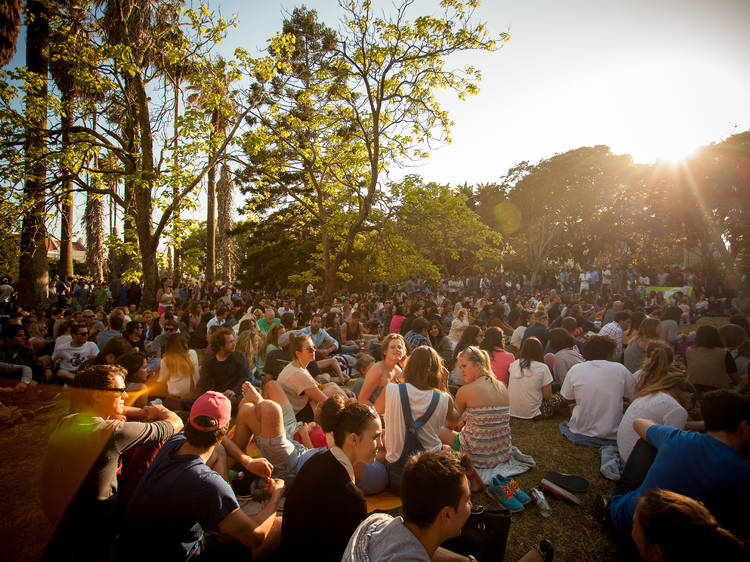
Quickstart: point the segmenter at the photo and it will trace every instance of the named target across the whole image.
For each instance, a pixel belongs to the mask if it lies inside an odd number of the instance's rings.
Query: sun
[[[698,145],[688,139],[673,138],[669,139],[645,139],[640,141],[629,151],[635,162],[646,164],[650,164],[660,162],[672,164],[677,164],[682,163],[693,155],[699,147]]]

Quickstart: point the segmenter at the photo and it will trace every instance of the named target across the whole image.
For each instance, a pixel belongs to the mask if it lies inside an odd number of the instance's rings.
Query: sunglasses
[[[308,347],[304,349],[304,351],[311,352],[315,352],[316,350],[316,348],[314,347]]]
[[[481,356],[477,349],[473,346],[468,346],[467,348],[477,360],[481,362]]]
[[[173,328],[164,328],[164,331],[167,332],[173,332],[176,330]]]
[[[126,388],[105,388],[99,390],[110,392],[114,392],[120,394],[122,394],[126,392]]]

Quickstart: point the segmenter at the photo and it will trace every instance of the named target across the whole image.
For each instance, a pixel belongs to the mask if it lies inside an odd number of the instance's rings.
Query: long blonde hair
[[[255,369],[255,355],[256,349],[255,345],[256,339],[256,335],[250,330],[243,330],[237,337],[235,347],[237,351],[244,353],[247,357],[248,363],[251,369]]]
[[[671,347],[660,340],[654,340],[649,343],[646,349],[646,358],[642,366],[642,372],[638,380],[635,391],[639,394],[646,388],[652,386],[671,374],[680,373],[672,365],[674,355]]]
[[[490,358],[488,352],[472,345],[465,348],[458,356],[459,359],[462,358],[473,363],[478,363],[482,371],[482,374],[488,378],[497,392],[501,393],[505,391],[503,383],[496,378],[492,372]]]
[[[160,363],[160,370],[162,366],[167,369],[170,373],[176,373],[182,376],[193,376],[196,366],[191,357],[188,350],[187,340],[182,333],[174,333],[169,336],[166,341],[165,350]]]

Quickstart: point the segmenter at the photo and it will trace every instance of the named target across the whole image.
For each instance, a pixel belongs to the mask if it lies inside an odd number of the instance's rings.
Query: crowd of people
[[[43,470],[41,504],[56,531],[44,554],[48,559],[71,552],[86,560],[139,555],[206,560],[235,553],[288,559],[313,553],[322,560],[466,560],[439,545],[460,532],[471,511],[471,493],[484,491],[511,512],[519,512],[532,500],[513,479],[496,475],[488,481],[479,474],[508,460],[512,453],[511,418],[537,420],[560,416],[560,432],[575,444],[615,448],[623,466],[613,498],[601,500],[600,515],[620,539],[622,550],[649,560],[676,560],[693,541],[707,552],[740,553],[750,533],[743,507],[750,496],[750,408],[748,374],[750,324],[741,310],[747,279],[739,279],[734,287],[673,268],[657,274],[659,286],[680,288],[669,293],[651,290],[647,273],[602,268],[542,276],[543,289],[523,275],[504,274],[429,283],[410,279],[402,289],[375,283],[372,293],[346,295],[326,303],[310,285],[302,296],[268,295],[224,285],[174,284],[165,277],[156,296],[156,310],[142,309],[140,287],[129,283],[113,297],[107,287],[56,281],[52,305],[40,310],[20,310],[10,296],[3,304],[0,373],[16,381],[6,391],[28,392],[41,383],[71,386],[71,409],[52,433]],[[386,490],[401,496],[402,516],[367,515],[365,497]],[[716,313],[730,317],[719,329],[702,322],[694,333],[679,326]],[[523,560],[551,560],[550,545],[541,543]],[[239,502],[248,495],[259,508],[253,512]],[[701,529],[700,540],[687,536],[686,529]]]

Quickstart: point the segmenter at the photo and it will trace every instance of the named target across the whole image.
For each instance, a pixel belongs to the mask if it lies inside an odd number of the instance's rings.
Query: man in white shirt
[[[623,415],[623,398],[631,399],[635,391],[636,380],[624,365],[612,361],[616,347],[615,342],[606,336],[593,336],[583,345],[583,355],[586,361],[571,367],[566,376],[561,389],[561,394],[567,401],[575,401],[575,408],[568,424],[570,431],[576,434],[599,439],[612,440],[616,439],[618,427]]]
[[[72,382],[76,372],[86,360],[96,357],[99,352],[98,346],[94,342],[87,341],[89,333],[86,324],[76,324],[71,330],[71,341],[60,345],[56,347],[51,357],[53,361],[59,361],[59,369],[56,375],[65,382]]]

